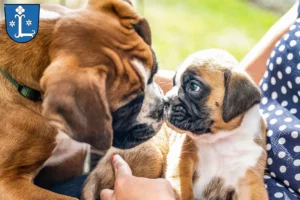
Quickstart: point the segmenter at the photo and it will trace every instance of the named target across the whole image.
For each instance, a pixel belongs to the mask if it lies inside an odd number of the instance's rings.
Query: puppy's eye
[[[200,90],[200,86],[194,82],[191,82],[190,85],[190,91],[194,92],[198,92]]]

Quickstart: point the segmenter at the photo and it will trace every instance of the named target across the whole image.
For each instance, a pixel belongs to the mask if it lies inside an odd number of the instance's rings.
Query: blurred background
[[[153,39],[153,47],[157,54],[159,65],[161,69],[174,69],[190,54],[201,49],[208,48],[221,48],[226,50],[233,54],[240,61],[254,45],[279,18],[284,13],[292,6],[295,0],[225,0],[227,1],[214,0],[134,0],[135,5],[141,14],[145,16],[148,20],[152,29]],[[82,0],[0,0],[0,17],[4,17],[3,3],[56,3],[64,5],[71,8],[77,8],[82,6],[86,2]]]

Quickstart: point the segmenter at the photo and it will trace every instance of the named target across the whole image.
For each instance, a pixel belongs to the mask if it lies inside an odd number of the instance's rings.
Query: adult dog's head
[[[90,0],[84,9],[73,11],[60,17],[55,26],[50,47],[51,64],[47,68],[41,81],[41,89],[45,92],[43,104],[43,115],[54,125],[74,139],[88,143],[99,149],[106,150],[112,145],[119,148],[131,148],[152,137],[160,127],[162,121],[163,111],[162,94],[159,87],[153,82],[153,77],[157,70],[157,64],[154,52],[151,48],[151,37],[150,28],[147,21],[137,13],[128,1],[118,0]]]
[[[192,133],[193,135],[212,134],[216,134],[220,131],[229,131],[239,127],[246,112],[254,105],[260,102],[260,92],[258,88],[245,72],[238,68],[238,62],[228,53],[221,50],[211,49],[197,52],[189,56],[178,69],[174,78],[172,90],[167,93],[166,97],[168,104],[166,111],[169,125],[175,128]]]

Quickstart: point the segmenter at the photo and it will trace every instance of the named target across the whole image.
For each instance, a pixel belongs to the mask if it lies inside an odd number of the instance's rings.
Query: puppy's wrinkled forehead
[[[222,73],[225,69],[229,69],[230,70],[236,66],[238,65],[238,61],[231,55],[227,52],[222,50],[216,49],[207,49],[209,50],[204,50],[196,52],[197,53],[192,54],[186,59],[184,61],[177,70],[176,74],[173,81],[174,85],[179,85],[185,72],[190,71],[190,70],[195,72],[199,75],[203,76],[204,79],[211,79],[215,80],[217,75]]]

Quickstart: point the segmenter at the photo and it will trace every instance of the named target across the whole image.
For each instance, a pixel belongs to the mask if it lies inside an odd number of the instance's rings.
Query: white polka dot
[[[268,130],[267,132],[267,136],[270,137],[273,135],[273,131],[272,130]]]
[[[271,58],[273,58],[276,52],[273,50],[271,54]]]
[[[263,117],[266,119],[271,115],[269,113],[265,113],[264,115],[263,113]]]
[[[285,125],[281,125],[279,128],[280,132],[281,131],[285,130],[287,126]],[[284,138],[283,137],[283,139],[284,139]]]
[[[295,193],[293,192],[295,191],[290,188],[288,188],[291,193]]]
[[[277,183],[275,184],[279,187],[285,187],[281,185],[282,184]]]
[[[281,57],[277,57],[276,62],[277,65],[280,65],[282,62],[282,58]]]
[[[272,92],[272,99],[275,99],[273,100],[277,99],[278,95],[277,92],[273,91],[275,92]]]
[[[266,148],[268,151],[271,150],[272,147],[271,144],[267,144],[266,147]]]
[[[276,84],[276,79],[273,77],[271,77],[271,84],[274,85]]]
[[[270,176],[264,175],[264,179],[270,179]]]
[[[267,91],[268,87],[268,85],[269,84],[265,83],[262,85],[262,89],[263,91]]]
[[[291,134],[292,137],[296,139],[297,137],[298,139],[298,135],[299,135],[297,131],[293,131]]]
[[[284,195],[280,192],[276,192],[274,195],[275,198],[282,198],[283,196]]]
[[[289,38],[289,34],[288,33],[284,35],[284,40],[287,40]]]
[[[289,53],[287,56],[288,61],[289,60],[292,60],[294,56],[292,53]]]
[[[300,91],[297,92],[299,97],[300,97]]]
[[[291,40],[290,42],[290,46],[293,47],[298,43],[294,40]]]
[[[300,128],[300,124],[293,125],[296,127],[294,128]]]
[[[281,52],[284,51],[285,47],[285,45],[281,45],[279,48],[280,53]]]
[[[285,138],[280,138],[278,141],[278,143],[282,145],[285,144],[286,141]]]
[[[300,77],[296,77],[295,82],[297,83],[295,84],[300,84]]]
[[[282,75],[281,71],[279,71],[278,70],[277,75],[280,80],[282,79]]]
[[[282,94],[286,94],[287,92],[287,90],[285,86],[282,86],[281,88],[281,92]]]
[[[269,67],[270,71],[273,71],[274,66],[273,63],[270,63]]]
[[[268,165],[272,165],[273,161],[272,158],[268,158],[267,163],[268,161]]]
[[[290,185],[288,181],[286,180],[284,180],[284,184],[288,186]]]
[[[286,73],[289,74],[291,73],[291,67],[289,66],[287,66],[285,70]]]
[[[295,176],[295,180],[300,181],[300,174],[296,174]]]
[[[280,39],[275,45],[276,47],[279,46],[280,42],[281,43]]]
[[[292,163],[296,166],[300,166],[300,160],[298,159],[296,160]]]
[[[280,172],[283,173],[287,172],[286,171],[286,167],[285,166],[281,166],[280,168]]]
[[[267,190],[268,187],[265,183],[264,185]]]
[[[299,23],[300,22],[300,18],[297,18],[296,22]]]
[[[280,115],[284,112],[282,110],[278,110],[274,113],[277,115]]]
[[[292,118],[288,117],[283,120],[286,122],[291,122],[292,120]]]
[[[298,37],[300,37],[300,31],[296,31],[298,32],[295,32],[295,36]]]
[[[298,96],[294,95],[293,96],[293,101],[294,103],[298,103],[299,99]]]
[[[286,153],[282,151],[278,153],[278,157],[280,158],[284,158],[286,154]]]
[[[267,104],[268,100],[268,98],[267,97],[263,97],[261,101],[263,105]]]
[[[291,81],[288,81],[287,84],[290,89],[292,89],[292,85]]]
[[[296,153],[300,152],[300,146],[295,146],[294,148],[294,152],[296,152]]]
[[[286,107],[288,104],[288,102],[286,101],[284,101],[280,104],[284,107]]]
[[[294,23],[290,28],[290,30],[294,30],[296,27],[296,25]]]
[[[275,108],[275,104],[274,106],[273,104],[269,106],[268,109],[270,111],[274,110]]]
[[[292,108],[290,111],[291,114],[296,114],[297,113],[297,109],[296,108]]]
[[[300,70],[300,63],[297,64],[297,69]]]
[[[267,70],[264,75],[265,78],[267,78],[269,73]],[[272,63],[271,62],[271,64],[272,64]]]
[[[272,125],[276,123],[277,121],[278,120],[274,118],[270,120],[270,124],[272,124]]]
[[[276,178],[276,174],[273,172],[271,172],[270,175],[275,178]]]

